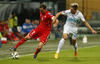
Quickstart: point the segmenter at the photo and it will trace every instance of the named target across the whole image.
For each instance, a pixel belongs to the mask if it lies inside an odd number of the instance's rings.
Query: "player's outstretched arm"
[[[53,17],[53,22],[55,22],[59,16],[60,15],[62,15],[62,12],[58,12],[54,18]]]
[[[88,23],[87,21],[84,21],[85,25],[91,30],[93,34],[97,34],[98,33],[94,30],[93,29]]]

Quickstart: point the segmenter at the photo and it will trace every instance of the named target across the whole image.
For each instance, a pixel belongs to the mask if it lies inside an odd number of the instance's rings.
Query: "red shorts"
[[[36,29],[32,30],[29,34],[29,35],[31,38],[36,39],[40,37],[40,42],[43,42],[41,43],[46,44],[48,39],[47,39],[50,33],[50,31],[44,31],[40,29]]]

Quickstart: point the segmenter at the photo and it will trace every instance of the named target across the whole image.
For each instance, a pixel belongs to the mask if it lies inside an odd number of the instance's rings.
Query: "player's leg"
[[[55,55],[55,58],[58,58],[58,53],[59,55],[60,50],[62,47],[64,43],[68,36],[66,32],[65,34],[64,32],[63,37],[59,42],[58,48]]]
[[[13,37],[15,41],[16,41],[20,40],[15,36],[14,32],[11,32],[11,36]]]
[[[8,34],[4,34],[3,37],[8,37],[12,42],[13,38]]]
[[[19,38],[20,40],[22,37],[19,33],[17,29],[17,26],[13,26],[12,30]]]
[[[16,48],[26,42],[28,40],[32,38],[28,35],[26,36],[20,41],[18,43],[15,47]]]
[[[76,59],[77,57],[78,51],[78,47],[76,42],[77,41],[72,39],[72,44],[74,47],[75,51],[74,55]]]
[[[28,40],[32,38],[28,35],[26,36],[18,42],[18,44],[12,48],[11,48],[8,50],[16,51],[17,47],[18,47],[24,43]]]
[[[13,40],[11,36],[9,35],[8,31],[4,31],[3,34],[4,37],[8,37],[11,41]]]
[[[77,57],[78,51],[78,47],[76,42],[77,36],[75,33],[72,37],[72,44],[74,47],[75,51],[74,56]]]
[[[36,48],[36,52],[34,54],[34,59],[36,59],[37,55],[41,50],[44,44],[41,42],[40,42],[37,49]]]
[[[20,32],[16,32],[16,34],[19,38],[20,39],[23,37],[18,33]]]
[[[41,50],[44,44],[45,45],[47,43],[49,34],[50,34],[50,31],[46,31],[42,32],[42,35],[40,37],[40,42],[37,49],[36,48],[36,52],[34,54],[34,59],[36,59],[37,55]]]
[[[71,46],[72,44],[72,37],[70,36],[68,36],[70,43]]]
[[[19,41],[17,45],[14,47],[9,49],[9,50],[16,51],[17,47],[18,47],[24,43],[28,40],[36,36],[37,34],[37,32],[35,28],[34,30],[32,30],[29,34]]]

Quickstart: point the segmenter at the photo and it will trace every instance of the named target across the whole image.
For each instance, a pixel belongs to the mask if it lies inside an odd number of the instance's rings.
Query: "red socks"
[[[16,38],[15,34],[12,32],[11,34],[13,38]]]
[[[21,40],[22,36],[20,36],[20,35],[17,31],[16,34]]]
[[[11,40],[13,40],[11,36],[9,34],[5,34],[4,37],[7,37]]]
[[[18,42],[18,44],[14,47],[16,48],[21,45],[27,41],[24,37],[22,40]],[[37,48],[35,53],[33,54],[36,55],[41,51],[41,48]]]
[[[36,55],[41,51],[41,48],[37,48],[35,53],[33,54]]]
[[[22,40],[18,42],[18,44],[14,47],[16,48],[21,45],[27,41],[24,37]]]

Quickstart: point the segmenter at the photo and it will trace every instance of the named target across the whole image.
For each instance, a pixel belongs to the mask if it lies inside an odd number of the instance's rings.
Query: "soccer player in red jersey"
[[[45,45],[47,43],[47,39],[50,33],[51,29],[51,26],[53,22],[53,27],[56,27],[59,22],[58,20],[54,21],[53,20],[53,16],[54,18],[53,14],[46,9],[46,7],[47,9],[46,4],[43,3],[41,4],[39,10],[40,8],[40,21],[41,19],[40,24],[36,29],[33,30],[26,36],[20,41],[19,41],[17,45],[12,48],[11,48],[8,50],[16,51],[17,47],[21,45],[28,40],[32,38],[35,39],[39,38],[40,36],[40,40],[37,50],[36,48],[36,52],[34,54],[34,59],[36,59],[37,55],[41,50],[44,44]]]

